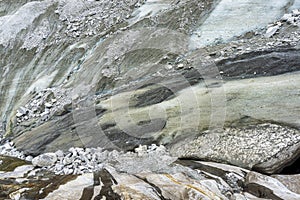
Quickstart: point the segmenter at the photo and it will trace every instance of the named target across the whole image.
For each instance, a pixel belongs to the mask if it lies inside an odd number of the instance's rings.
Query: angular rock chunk
[[[273,36],[279,29],[280,28],[277,24],[276,26],[269,27],[266,32],[265,36],[269,38]]]
[[[270,177],[254,172],[251,172],[247,174],[247,175],[245,184],[248,191],[249,192],[255,195],[263,198],[267,198],[277,200],[298,200],[300,199],[300,195],[295,193],[291,191],[282,184],[281,182],[274,178]]]
[[[54,153],[46,153],[41,155],[40,155],[36,157],[32,160],[32,164],[35,166],[44,167],[46,167],[54,165],[54,164],[57,160],[57,155]]]
[[[272,177],[278,180],[282,183],[290,190],[295,193],[300,194],[300,174],[296,174],[294,175],[273,175]]]

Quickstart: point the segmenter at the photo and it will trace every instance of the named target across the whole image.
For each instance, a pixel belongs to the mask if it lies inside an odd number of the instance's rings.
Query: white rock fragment
[[[63,160],[63,164],[66,165],[68,165],[74,162],[74,158],[72,157],[65,157]]]
[[[300,14],[300,10],[298,9],[294,9],[292,12],[294,16],[299,16]]]
[[[13,148],[11,144],[10,143],[6,143],[3,145],[4,149],[8,150],[12,150]]]
[[[167,65],[164,67],[168,70],[174,69],[173,68],[173,66],[171,65]]]
[[[19,118],[23,116],[23,114],[18,112],[16,114],[17,119],[18,118]]]
[[[54,153],[56,154],[58,158],[64,157],[64,152],[61,150],[59,150]]]
[[[10,194],[9,197],[14,200],[20,200],[21,198],[21,194],[28,190],[30,190],[30,188],[23,188],[21,189],[20,189]]]
[[[287,21],[292,18],[292,14],[284,14],[282,18],[280,19],[283,21]]]
[[[45,102],[45,107],[48,108],[50,108],[54,106],[52,104],[47,102],[46,104]]]
[[[139,147],[135,149],[135,153],[136,152],[138,156],[143,156],[147,154],[147,146],[143,145],[144,146],[140,145]]]
[[[177,69],[181,69],[184,68],[184,64],[181,63],[177,65]]]
[[[17,118],[19,116],[20,117],[27,114],[27,109],[24,107],[20,107],[17,111]]]
[[[280,26],[278,25],[274,26],[272,26],[267,29],[265,36],[269,38],[271,37],[279,30]]]
[[[32,163],[34,166],[43,167],[48,167],[54,165],[57,160],[57,155],[54,153],[47,153],[40,155],[34,158],[33,157]]]
[[[32,162],[33,157],[32,156],[28,156],[24,159],[27,161]]]

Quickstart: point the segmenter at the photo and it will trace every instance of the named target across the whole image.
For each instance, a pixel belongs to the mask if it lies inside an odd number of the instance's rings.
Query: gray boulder
[[[245,185],[246,185],[247,191],[260,197],[267,198],[275,200],[299,200],[300,198],[300,194],[297,194],[291,191],[284,185],[281,182],[274,178],[270,177],[254,172],[251,172],[247,174]]]
[[[189,137],[174,144],[171,148],[171,153],[176,156],[182,158],[191,158],[205,160],[211,160],[225,162],[229,163],[249,169],[254,169],[266,173],[270,173],[279,172],[299,155],[300,147],[300,136],[299,131],[286,127],[274,124],[260,124],[262,125],[251,126],[247,126],[243,128],[228,128],[218,131],[207,131],[200,134],[196,137]]]
[[[300,176],[299,174],[296,174],[292,175],[272,175],[272,177],[278,180],[282,183],[290,190],[295,193],[300,194]]]
[[[57,160],[57,155],[54,153],[47,153],[40,155],[34,158],[33,157],[32,164],[35,166],[42,167],[46,167],[54,165]]]

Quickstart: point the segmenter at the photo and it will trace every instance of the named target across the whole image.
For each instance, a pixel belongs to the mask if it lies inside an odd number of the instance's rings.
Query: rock
[[[45,103],[45,107],[48,108],[52,108],[54,106],[50,103]]]
[[[12,142],[7,141],[2,145],[0,145],[0,154],[6,156],[10,156],[22,159],[24,159],[24,153],[19,151],[14,147],[14,143]]]
[[[133,175],[124,173],[117,172],[112,166],[99,171],[78,176],[60,176],[60,177],[45,173],[44,178],[37,180],[37,178],[42,171],[31,177],[23,177],[31,183],[24,182],[24,184],[16,183],[19,187],[20,191],[18,197],[28,199],[31,197],[42,199],[81,199],[87,195],[91,195],[93,198],[97,196],[101,198],[112,199],[118,198],[119,199],[123,198],[142,199],[176,199],[181,198],[185,199],[192,196],[197,197],[218,199],[221,198],[225,200],[227,199],[218,188],[218,183],[213,180],[200,181],[189,177],[182,173],[163,174],[147,173]],[[2,186],[8,189],[7,192],[12,196],[18,192],[12,191],[6,183],[11,179],[7,179]],[[55,183],[55,187],[51,186]],[[48,191],[44,189],[48,187]],[[0,177],[0,182],[2,181]]]
[[[283,21],[291,21],[292,20],[291,17],[292,19],[292,14],[288,13],[290,14],[284,14],[282,18],[280,19]]]
[[[23,115],[27,114],[28,110],[24,107],[20,107],[17,111],[19,114]]]
[[[236,193],[232,195],[231,200],[247,200],[247,199],[244,195]]]
[[[92,191],[94,190],[93,187],[94,182],[93,179],[93,174],[87,174],[80,176],[75,179],[70,181],[64,185],[63,185],[57,189],[53,192],[46,196],[45,200],[54,200],[65,199],[67,200],[80,199],[80,196],[81,198],[83,194],[82,193],[85,189],[86,188],[91,187]],[[93,195],[95,197],[98,193]]]
[[[177,69],[181,69],[184,68],[184,64],[181,63],[177,65]]]
[[[144,171],[157,171],[157,170],[169,168],[172,163],[178,158],[170,156],[165,147],[161,146],[156,146],[154,144],[148,147],[146,146],[141,146],[135,149],[135,153],[131,152],[125,153],[119,152],[115,150],[110,152],[104,151],[100,148],[94,149],[96,148],[70,148],[69,151],[65,154],[60,150],[54,153],[57,157],[57,161],[53,164],[43,165],[44,169],[47,169],[57,174],[75,174],[85,172],[85,173],[95,171],[103,168],[103,164],[111,164],[115,166],[118,170],[132,173],[136,173]],[[42,166],[36,164],[39,159],[35,158],[33,162],[36,166]],[[159,162],[163,159],[163,163]]]
[[[131,165],[126,168],[133,168],[140,163],[130,163],[127,159],[116,162],[113,158],[109,157],[113,161],[108,164],[101,164],[98,169],[94,168],[92,174],[88,166],[80,166],[74,169],[75,165],[65,166],[58,163],[48,169],[53,170],[55,167],[55,174],[62,174],[58,176],[44,169],[37,169],[30,165],[26,165],[16,168],[11,172],[0,173],[0,183],[5,192],[0,190],[2,197],[16,197],[22,199],[32,199],[32,197],[40,199],[81,199],[87,195],[109,199],[114,198],[120,199],[124,198],[139,199],[208,199],[241,200],[262,198],[275,199],[298,199],[298,194],[290,192],[282,183],[271,177],[237,167],[218,163],[198,161],[190,161],[186,160],[177,162],[163,168],[157,166],[167,160],[160,154],[155,154],[157,147],[156,145],[152,145],[147,148],[146,153],[141,156],[136,155],[139,153],[113,153],[115,157],[129,157],[133,160],[139,158],[149,159],[146,163],[144,172],[136,170],[131,172],[122,169],[118,170],[115,167],[118,162],[124,162],[123,165]],[[159,164],[151,164],[156,166],[149,165],[149,161],[153,161],[154,157],[158,155]],[[90,153],[95,153],[96,149],[85,149],[86,157]],[[83,149],[77,148],[72,148],[71,150],[81,151]],[[65,174],[80,174],[85,173],[77,176]]]
[[[17,111],[16,117],[20,118],[21,116],[22,118],[23,114],[18,112]]]
[[[64,167],[66,167],[62,164],[57,164],[53,167],[53,171],[57,174],[64,174]]]
[[[34,167],[31,165],[21,165],[23,166],[19,166],[15,168],[12,172],[0,172],[0,179],[13,178],[20,178],[24,177],[24,175],[31,171]]]
[[[268,198],[260,198],[262,197],[258,198],[258,197],[251,194],[247,192],[245,192],[243,193],[246,199],[249,200],[271,200]]]
[[[265,36],[266,37],[270,38],[271,37],[279,30],[280,26],[278,25],[274,26],[272,26],[267,29]]]
[[[20,200],[21,198],[21,194],[30,189],[28,188],[23,188],[21,189],[16,191],[10,194],[9,197],[14,200]]]
[[[276,179],[286,186],[289,190],[295,193],[300,194],[300,175],[298,174],[294,174],[296,175],[272,175],[272,177]]]
[[[264,198],[275,199],[280,199],[284,200],[287,199],[292,200],[296,200],[300,199],[300,194],[295,193],[291,191],[285,186],[280,182],[277,179],[253,172],[249,172],[247,175],[245,184],[246,190],[250,193],[254,194],[256,196]]]
[[[187,166],[193,169],[196,169],[200,171],[204,172],[207,177],[218,177],[222,179],[223,181],[223,185],[226,185],[231,188],[233,193],[239,193],[243,191],[244,183],[246,175],[249,171],[245,169],[237,167],[224,164],[210,162],[206,162],[187,160],[182,160],[177,162],[175,162],[185,166]]]
[[[179,173],[177,174],[149,174],[137,175],[140,177],[160,188],[162,196],[167,199],[193,199],[191,198],[200,199],[217,199],[215,200],[228,199],[220,191],[216,182],[212,181],[212,185],[209,186],[204,183],[204,181],[200,181],[192,180],[184,174]]]
[[[293,15],[295,16],[299,16],[300,14],[300,10],[298,9],[294,9],[292,12]]]
[[[140,145],[139,147],[135,149],[135,153],[136,152],[138,156],[143,156],[147,154],[147,146],[143,145],[144,146]]]
[[[63,164],[66,165],[72,164],[74,161],[74,157],[68,156],[66,156],[63,160]]]
[[[64,156],[64,152],[61,150],[59,150],[54,153],[56,154],[58,158],[63,158]]]
[[[57,155],[54,153],[46,153],[41,155],[40,155],[34,158],[33,157],[32,163],[34,166],[43,167],[49,167],[53,165],[54,165],[57,160]]]
[[[32,162],[33,157],[31,156],[26,156],[25,160],[31,162]]]
[[[4,149],[7,150],[12,150],[13,148],[13,146],[8,142],[6,142],[3,146]]]
[[[109,78],[113,77],[115,73],[114,69],[106,68],[107,69],[103,69],[102,72],[101,72],[104,77]]]
[[[278,125],[272,124],[261,124],[253,127],[235,128],[229,128],[222,131],[208,131],[195,138],[193,137],[180,141],[173,145],[170,151],[172,155],[182,158],[188,158],[195,159],[220,161],[230,163],[234,165],[249,169],[255,169],[265,173],[271,174],[275,172],[279,172],[294,159],[299,155],[300,143],[300,135],[298,130],[292,129]]]
[[[169,64],[170,65],[166,65],[165,67],[168,71],[169,70],[173,69],[173,66]]]
[[[70,169],[64,168],[63,171],[65,175],[67,175],[72,174],[74,170],[72,169]]]
[[[299,12],[295,11],[270,27],[262,38],[261,28],[281,15],[282,11],[290,9],[287,1],[267,1],[255,0],[247,3],[243,0],[202,1],[192,0],[187,1],[155,0],[104,1],[47,0],[43,1],[0,1],[0,43],[1,69],[0,122],[4,135],[12,138],[19,149],[32,156],[43,154],[33,159],[37,169],[30,172],[31,178],[24,174],[17,180],[12,178],[0,179],[0,196],[8,199],[10,194],[17,193],[11,198],[30,199],[65,199],[67,195],[72,199],[119,199],[123,198],[142,199],[253,199],[264,196],[253,191],[253,185],[272,198],[290,197],[285,188],[270,184],[262,186],[264,182],[251,179],[248,185],[253,196],[244,191],[245,178],[250,169],[270,174],[280,171],[299,156],[299,99],[300,71],[299,27],[287,24],[299,25]],[[227,163],[248,169],[214,163],[192,162],[191,166],[179,164],[177,155],[185,159],[199,159]],[[3,153],[25,158],[24,154],[11,145],[0,149]],[[64,174],[80,174],[94,171],[94,174],[78,176],[64,176]],[[88,147],[99,147],[116,151],[95,150]],[[152,143],[163,144],[167,147],[152,145]],[[3,159],[1,166],[8,163]],[[27,191],[18,190],[30,187]],[[168,153],[169,148],[174,155]]]

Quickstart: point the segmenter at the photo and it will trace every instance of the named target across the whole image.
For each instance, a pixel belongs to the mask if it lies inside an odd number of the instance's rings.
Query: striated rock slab
[[[100,199],[104,198],[109,199],[185,199],[194,197],[208,199],[227,199],[219,189],[219,185],[216,181],[203,178],[200,180],[188,177],[185,173],[189,173],[187,168],[182,168],[178,171],[170,174],[166,173],[159,174],[159,173],[148,172],[135,174],[122,173],[118,172],[112,167],[108,167],[93,173],[89,173],[78,176],[69,175],[67,176],[56,176],[43,170],[35,169],[28,173],[19,174],[17,181],[13,180],[16,176],[8,173],[3,180],[0,176],[1,188],[5,190],[0,190],[0,196],[4,198],[8,196],[13,199],[17,198],[36,199],[34,198],[43,199]],[[38,178],[41,174],[43,178]],[[175,171],[179,169],[174,168]]]
[[[31,165],[24,165],[0,174],[0,198],[7,199],[47,199],[51,200],[60,199],[72,200],[99,199],[146,199],[150,200],[155,199],[199,199],[232,200],[279,199],[298,199],[299,195],[288,190],[284,181],[282,183],[274,178],[241,168],[224,164],[209,162],[187,160],[179,161],[167,167],[162,168],[157,165],[155,169],[149,165],[144,171],[136,170],[138,171],[127,170],[135,168],[134,163],[126,163],[126,160],[119,160],[119,165],[131,165],[126,168],[115,167],[115,163],[106,164],[102,163],[97,164],[99,167],[92,173],[87,173],[79,175],[56,175],[42,168],[35,168]],[[147,157],[141,147],[137,150],[137,154]],[[116,152],[112,152],[111,157],[115,157],[122,156],[122,154],[117,155]],[[165,159],[161,156],[161,163]]]
[[[194,198],[199,199],[214,199],[218,200],[223,199],[227,199],[221,192],[218,187],[218,183],[213,180],[196,180],[192,179],[181,173],[177,173],[175,174],[143,174],[137,176],[142,176],[143,179],[159,188],[160,188],[162,196],[166,199],[190,199]]]
[[[10,178],[20,178],[24,177],[24,175],[31,171],[34,167],[31,165],[24,165],[17,167],[13,170],[15,171],[9,172],[2,172],[0,171],[0,175],[1,179]],[[3,167],[1,167],[0,170],[2,170],[1,168]]]
[[[279,47],[275,49],[270,49],[259,51],[254,50],[248,53],[245,53],[241,55],[237,55],[230,58],[223,59],[217,63],[217,65],[222,74],[225,79],[250,78],[255,78],[263,76],[273,76],[291,72],[300,71],[299,63],[300,65],[300,52],[299,48]]]
[[[70,181],[65,184],[60,185],[57,189],[50,193],[44,198],[42,199],[49,200],[57,200],[64,199],[69,200],[76,199],[80,199],[85,188],[87,188],[91,187],[91,190],[94,186],[93,174],[85,174],[80,176],[79,176],[75,179]],[[93,199],[96,195],[96,193],[93,198],[93,193],[92,193],[88,196],[92,197],[89,199]],[[97,186],[100,187],[101,190],[101,186]],[[94,189],[96,190],[96,186]]]

